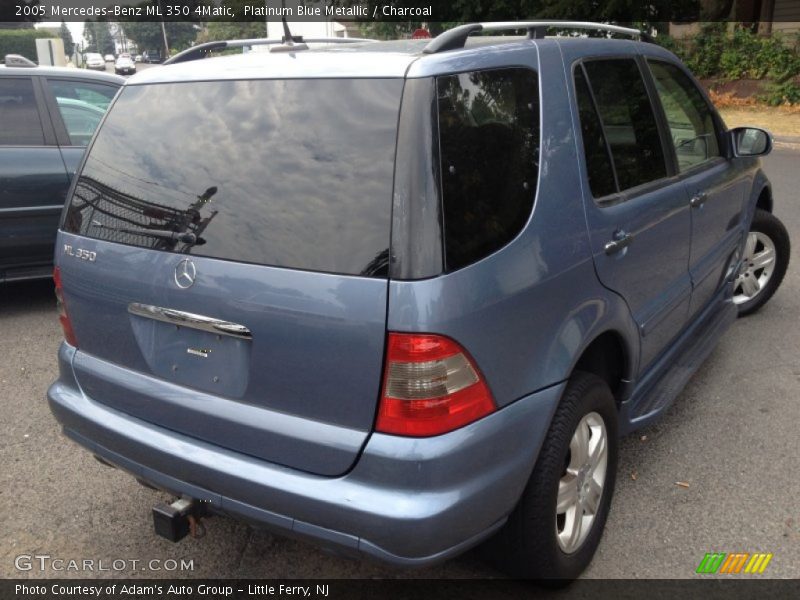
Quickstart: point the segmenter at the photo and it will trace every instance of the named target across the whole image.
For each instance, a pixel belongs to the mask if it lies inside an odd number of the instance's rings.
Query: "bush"
[[[6,30],[0,29],[0,60],[4,61],[6,54],[19,54],[33,61],[37,61],[37,53],[35,39],[40,38],[57,37],[53,34],[44,30],[30,29],[10,29]]]
[[[765,94],[759,96],[758,100],[771,106],[788,105],[800,105],[800,85],[791,80],[781,83],[773,83],[768,86]]]
[[[760,60],[763,39],[742,28],[736,28],[731,39],[727,40],[720,58],[720,70],[719,74],[726,78],[733,79],[747,78],[752,79],[760,79],[765,76],[769,68],[768,64]]]
[[[700,31],[687,50],[686,64],[697,77],[704,78],[712,77],[719,72],[721,59],[726,43],[725,23],[704,23]]]
[[[675,40],[667,36],[658,36],[659,43],[679,56],[698,78],[749,79],[769,79],[773,82],[768,87],[768,92],[758,99],[772,105],[800,103],[800,87],[793,81],[800,73],[800,37],[791,45],[778,33],[768,37],[762,37],[743,27],[736,27],[730,36],[725,23],[707,23],[702,25],[699,32],[693,39]]]
[[[778,32],[771,37],[763,38],[757,59],[767,65],[766,74],[769,78],[781,83],[786,82],[800,74],[800,33],[793,47],[786,44],[783,38]]]

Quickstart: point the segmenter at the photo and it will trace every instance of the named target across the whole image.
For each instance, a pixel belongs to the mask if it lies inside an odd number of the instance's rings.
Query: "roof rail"
[[[208,42],[196,45],[185,50],[165,61],[165,65],[196,60],[206,58],[208,54],[214,51],[258,45],[267,45],[279,47],[283,51],[290,50],[288,40],[276,39],[257,38],[250,39],[219,41]],[[307,49],[306,43],[316,43],[343,44],[365,42],[375,42],[376,40],[361,38],[319,37],[321,38],[298,38],[300,43],[295,44],[295,50]]]
[[[37,64],[21,55],[17,54],[7,54],[5,57],[5,67],[24,67],[28,68],[33,67],[37,67]]]
[[[428,43],[422,51],[427,54],[431,54],[464,47],[467,37],[476,32],[527,30],[529,39],[540,39],[545,37],[546,30],[550,28],[604,31],[610,33],[616,33],[633,37],[642,41],[653,42],[652,36],[640,30],[602,23],[571,21],[514,21],[510,22],[495,22],[475,23],[457,26],[442,33]]]

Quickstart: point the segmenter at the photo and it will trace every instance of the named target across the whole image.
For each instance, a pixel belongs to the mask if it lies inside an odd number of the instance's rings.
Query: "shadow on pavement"
[[[22,313],[55,310],[56,304],[53,281],[49,278],[40,280],[8,283],[0,283],[0,318]]]

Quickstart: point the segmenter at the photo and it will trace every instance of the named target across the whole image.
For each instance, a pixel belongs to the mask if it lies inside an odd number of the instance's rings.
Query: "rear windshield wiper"
[[[140,228],[133,228],[115,227],[109,226],[93,220],[91,224],[96,227],[124,233],[161,238],[177,241],[188,244],[196,244],[198,239],[194,233],[190,232],[176,232],[158,229]]]

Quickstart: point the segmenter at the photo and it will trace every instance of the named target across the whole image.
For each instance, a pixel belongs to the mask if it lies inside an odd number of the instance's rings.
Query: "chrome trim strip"
[[[138,303],[133,302],[128,305],[128,313],[135,315],[180,326],[201,330],[221,335],[225,335],[239,339],[252,340],[252,334],[248,328],[242,325],[206,316],[173,309]]]
[[[65,207],[62,203],[57,205],[35,206],[26,206],[6,208],[0,208],[0,213],[7,214],[18,212],[24,213],[25,212],[42,212],[46,211],[59,212]]]

